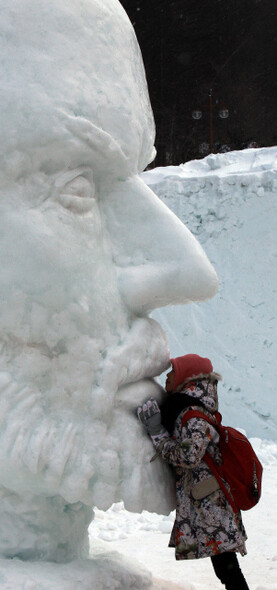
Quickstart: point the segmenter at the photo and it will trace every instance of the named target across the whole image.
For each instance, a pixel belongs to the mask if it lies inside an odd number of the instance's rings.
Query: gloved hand
[[[141,406],[137,407],[137,414],[138,418],[143,425],[146,429],[150,436],[155,436],[159,434],[165,433],[167,432],[161,423],[161,414],[160,409],[157,402],[154,398],[151,398]]]

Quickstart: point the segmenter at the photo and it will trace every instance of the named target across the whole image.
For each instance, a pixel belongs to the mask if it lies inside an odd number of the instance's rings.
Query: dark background
[[[277,51],[277,0],[120,0],[135,29],[143,56],[151,101],[157,129],[156,145],[158,153],[154,165],[179,164],[188,160],[201,157],[210,151],[210,121],[209,117],[210,99],[213,106],[213,152],[246,148],[252,142],[259,147],[277,145],[277,80],[276,73]],[[202,117],[199,121],[192,118],[192,111],[202,106]],[[229,118],[221,119],[218,115],[220,107],[229,109]],[[212,99],[208,97],[212,88]]]

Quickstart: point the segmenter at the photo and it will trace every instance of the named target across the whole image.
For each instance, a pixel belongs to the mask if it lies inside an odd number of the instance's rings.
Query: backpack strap
[[[231,506],[236,515],[239,511],[228,489],[224,483],[218,471],[219,466],[216,463],[208,451],[206,451],[203,457],[203,460],[209,468],[217,480],[219,485],[225,496],[227,500]],[[215,420],[207,416],[202,412],[198,410],[188,410],[183,416],[181,425],[183,429],[183,427],[186,422],[192,418],[198,417],[204,420],[209,423],[216,428],[220,435],[221,418],[221,414],[217,411],[215,415]]]

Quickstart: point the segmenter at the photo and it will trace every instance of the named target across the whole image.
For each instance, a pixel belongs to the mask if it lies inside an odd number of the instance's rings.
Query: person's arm
[[[192,468],[199,465],[207,449],[209,443],[211,439],[210,428],[206,421],[200,418],[193,418],[186,422],[181,430],[179,439],[171,437],[161,423],[161,415],[159,407],[156,401],[152,399],[138,408],[138,416],[151,438],[152,442],[158,453],[164,460],[176,467]]]

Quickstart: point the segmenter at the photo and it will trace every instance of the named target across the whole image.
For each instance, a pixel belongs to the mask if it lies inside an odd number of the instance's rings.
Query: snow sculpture
[[[183,225],[146,186],[138,175],[154,157],[154,126],[140,53],[131,24],[118,0],[1,0],[1,92],[0,307],[1,343],[0,401],[1,513],[0,551],[4,557],[65,561],[83,555],[87,547],[87,530],[93,505],[106,510],[113,502],[123,499],[128,509],[166,511],[171,508],[171,486],[164,483],[164,467],[157,462],[149,465],[152,447],[134,416],[134,408],[149,394],[161,395],[153,378],[168,367],[169,353],[165,336],[158,324],[146,315],[155,307],[210,298],[217,290],[217,277],[200,245]]]

